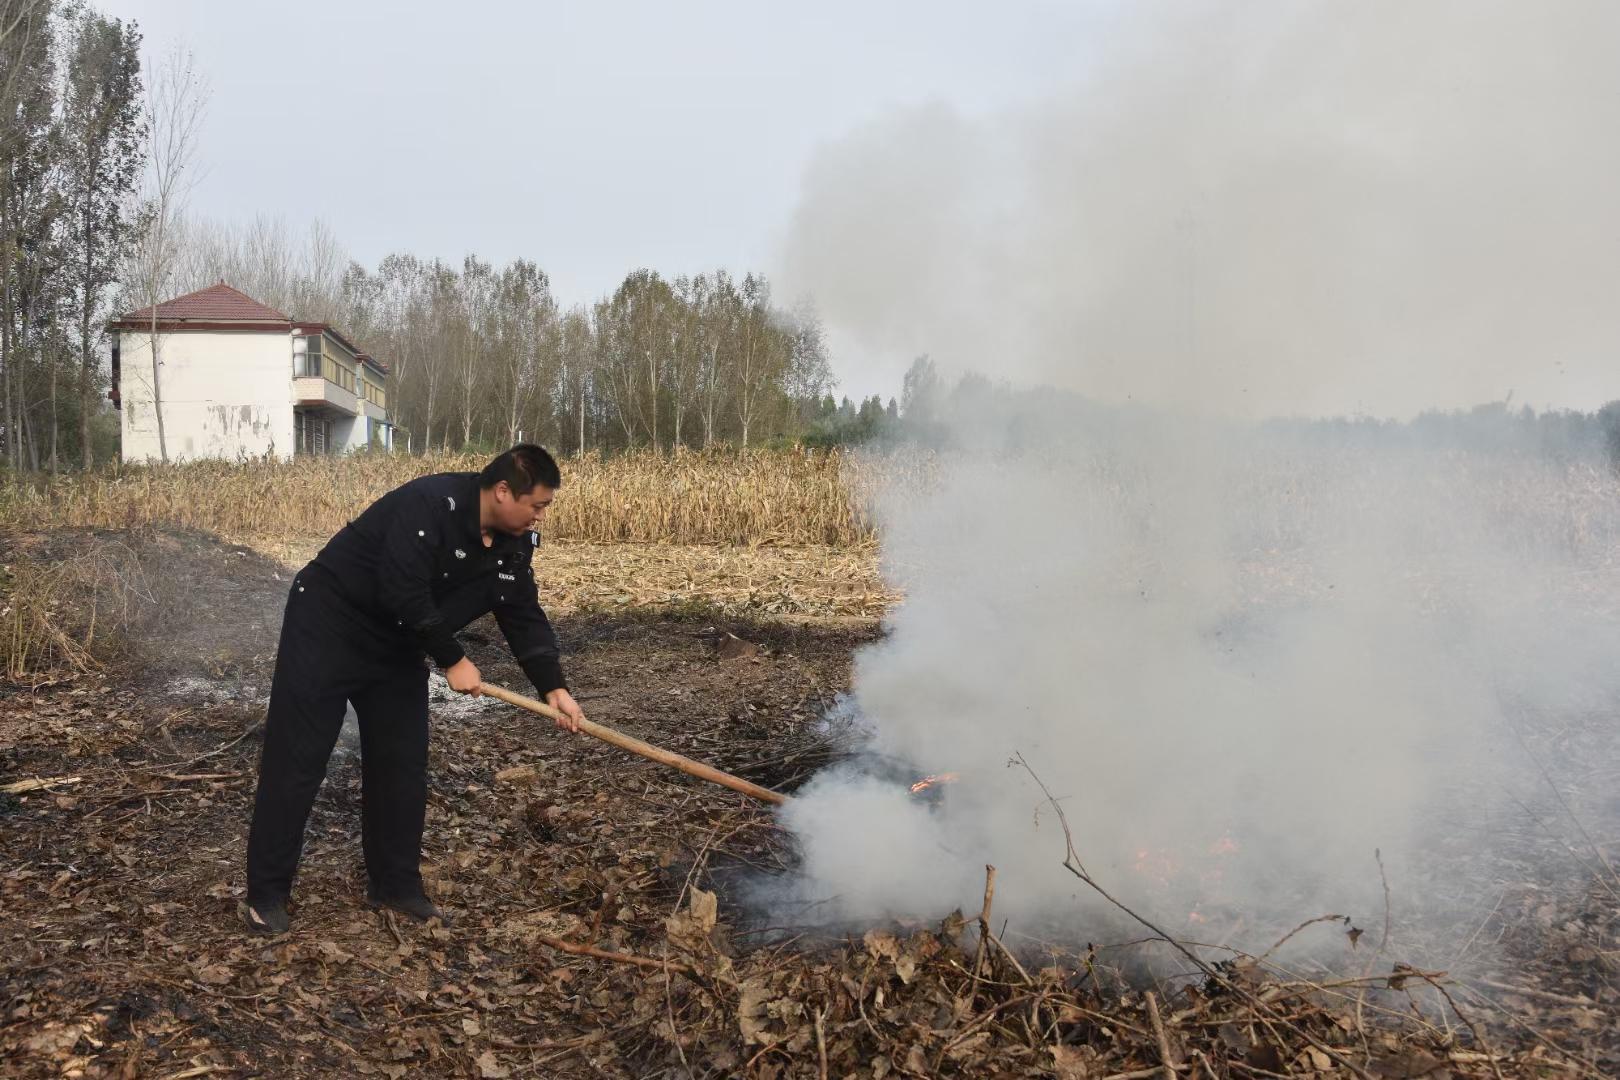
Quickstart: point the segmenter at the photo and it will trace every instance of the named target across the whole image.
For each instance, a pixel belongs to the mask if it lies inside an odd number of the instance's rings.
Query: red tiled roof
[[[163,321],[187,320],[218,321],[290,322],[289,316],[257,301],[220,281],[220,283],[164,302],[157,306],[157,318]],[[152,318],[152,308],[147,308],[126,314],[120,321],[132,322]]]
[[[223,330],[286,331],[330,334],[363,361],[371,364],[386,374],[391,371],[388,363],[361,351],[334,327],[327,323],[305,322],[294,323],[289,316],[257,301],[223,282],[161,303],[156,308],[161,331],[171,331],[189,329],[215,331]],[[109,324],[110,328],[138,330],[152,319],[152,308],[145,308],[122,316]]]

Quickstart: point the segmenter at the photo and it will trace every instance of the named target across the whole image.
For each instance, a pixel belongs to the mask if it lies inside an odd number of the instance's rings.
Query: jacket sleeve
[[[560,663],[560,651],[556,635],[539,602],[537,588],[531,566],[514,567],[513,581],[500,580],[501,591],[493,612],[517,662],[542,697],[554,689],[567,689]]]
[[[422,647],[441,668],[448,668],[466,656],[450,627],[434,601],[431,582],[435,567],[434,553],[440,543],[441,515],[435,515],[428,501],[413,493],[401,495],[402,505],[387,528],[379,570],[379,599],[384,609],[415,634]]]

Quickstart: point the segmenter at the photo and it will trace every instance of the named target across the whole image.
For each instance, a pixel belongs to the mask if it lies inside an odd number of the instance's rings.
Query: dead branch
[[[1208,978],[1228,992],[1250,1004],[1266,1021],[1279,1023],[1362,1080],[1373,1080],[1370,1074],[1341,1053],[1282,1016],[1268,1003],[1234,983],[1193,953],[1155,924],[1114,897],[1085,871],[1073,843],[1072,831],[1060,803],[1019,752],[1009,764],[1017,764],[1026,770],[1039,787],[1057,815],[1065,837],[1066,851],[1063,866],[1110,904],[1166,942]]]
[[[1174,1080],[1177,1065],[1173,1055],[1154,992],[1150,990],[1145,992],[1144,999],[1158,1048],[1166,1080]]]
[[[82,782],[84,778],[80,776],[71,777],[35,778],[0,785],[0,794],[12,795],[23,794],[46,789],[57,786],[66,786]]]
[[[567,953],[636,966],[652,970],[667,970],[689,975],[694,974],[693,969],[687,965],[631,954],[599,949],[595,947],[567,941],[544,934],[535,934],[535,939],[541,943]]]

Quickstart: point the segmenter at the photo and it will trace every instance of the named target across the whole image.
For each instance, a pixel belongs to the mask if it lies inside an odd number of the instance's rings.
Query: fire
[[[1153,847],[1133,847],[1134,858],[1132,868],[1136,874],[1158,888],[1169,888],[1173,882],[1194,883],[1202,890],[1215,892],[1222,886],[1228,866],[1226,860],[1242,851],[1240,844],[1228,833],[1223,833],[1204,849],[1205,855],[1189,854],[1169,848]],[[1200,921],[1201,915],[1191,921]]]
[[[927,776],[911,785],[910,791],[913,795],[919,793],[937,784],[953,782],[959,779],[959,774],[952,772],[947,772],[939,774]]]

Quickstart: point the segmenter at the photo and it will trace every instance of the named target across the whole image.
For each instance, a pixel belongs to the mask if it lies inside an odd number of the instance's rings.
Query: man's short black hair
[[[555,490],[561,487],[560,467],[550,453],[540,446],[532,444],[519,444],[502,453],[489,462],[480,473],[480,488],[491,489],[504,480],[515,496],[527,495],[538,485]]]

